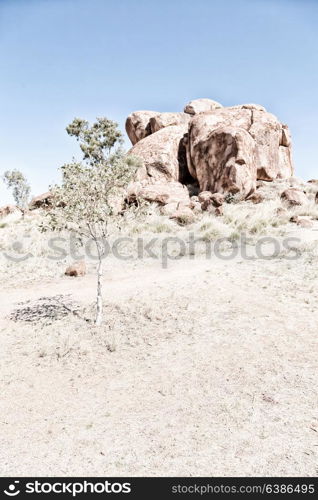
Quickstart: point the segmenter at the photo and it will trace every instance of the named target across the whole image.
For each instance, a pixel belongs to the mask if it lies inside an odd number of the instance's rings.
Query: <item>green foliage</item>
[[[9,189],[12,189],[12,194],[16,204],[19,208],[24,209],[27,207],[30,193],[31,190],[26,178],[20,171],[15,169],[11,171],[6,171],[3,175],[3,180]]]
[[[240,193],[227,193],[225,197],[225,202],[229,204],[236,204],[241,202],[242,201],[242,197],[241,197]]]
[[[80,143],[80,147],[84,155],[84,159],[89,161],[91,163],[103,161],[105,156],[105,152],[110,153],[111,149],[116,145],[119,145],[123,143],[122,135],[119,129],[117,123],[104,117],[98,119],[91,127],[85,119],[75,118],[72,123],[66,127],[67,132],[70,136],[74,136]]]
[[[100,118],[90,127],[87,121],[76,118],[67,128],[67,132],[81,142],[80,146],[83,153],[83,162],[74,161],[61,167],[62,175],[62,184],[51,189],[53,193],[53,209],[48,212],[51,229],[69,229],[78,233],[83,236],[91,237],[95,240],[107,237],[107,224],[111,216],[117,215],[124,196],[125,189],[133,177],[139,164],[137,160],[132,157],[125,155],[124,151],[119,147],[122,142],[122,136],[116,123],[104,118]]]
[[[123,141],[122,136],[116,123],[106,118],[97,118],[97,121],[90,126],[87,121],[76,118],[66,129],[69,135],[74,136],[79,141],[83,156],[83,162],[72,162],[62,166],[62,184],[51,189],[53,196],[53,207],[48,211],[49,225],[51,229],[60,230],[64,229],[76,232],[81,237],[88,237],[94,241],[98,256],[96,316],[95,323],[98,327],[103,319],[102,290],[102,262],[105,252],[105,240],[108,235],[108,224],[110,217],[121,214],[126,187],[135,175],[139,162],[132,157],[126,155],[120,147]]]

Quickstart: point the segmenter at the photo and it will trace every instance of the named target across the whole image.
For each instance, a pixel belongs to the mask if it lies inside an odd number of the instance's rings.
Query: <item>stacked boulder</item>
[[[138,157],[143,161],[143,165],[138,172],[136,181],[130,188],[130,194],[157,201],[164,205],[171,202],[171,191],[173,200],[179,199],[180,203],[191,205],[189,193],[185,186],[197,187],[197,192],[226,193],[239,193],[245,199],[255,193],[257,180],[271,181],[277,179],[287,178],[293,176],[293,169],[291,153],[291,138],[287,125],[281,124],[277,118],[260,105],[248,104],[229,107],[223,107],[218,102],[208,99],[197,99],[187,104],[182,113],[160,113],[153,111],[140,111],[132,113],[126,120],[126,131],[133,145],[129,153]],[[158,199],[156,199],[156,190],[158,190]]]

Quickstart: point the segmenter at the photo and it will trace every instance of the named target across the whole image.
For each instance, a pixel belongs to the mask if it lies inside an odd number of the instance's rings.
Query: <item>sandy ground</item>
[[[40,298],[59,295],[75,304],[84,305],[94,300],[95,276],[91,273],[82,278],[59,277],[53,280],[40,281],[18,288],[1,286],[1,334],[0,475],[195,475],[220,476],[247,475],[318,475],[317,352],[317,325],[318,269],[309,258],[247,261],[239,259],[229,261],[201,258],[190,260],[186,258],[170,263],[164,271],[157,262],[107,262],[104,282],[105,298],[105,327],[100,332],[72,314],[49,320],[44,317],[30,321],[8,319],[13,310],[25,307],[19,303],[29,300],[35,305]]]

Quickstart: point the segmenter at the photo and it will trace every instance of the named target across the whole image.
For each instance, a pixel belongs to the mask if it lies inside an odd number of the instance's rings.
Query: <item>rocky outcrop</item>
[[[137,180],[151,184],[159,182],[179,182],[183,184],[196,184],[199,191],[226,193],[239,193],[247,199],[255,190],[257,180],[269,181],[291,177],[293,173],[290,132],[288,128],[262,106],[257,104],[248,104],[226,107],[210,99],[195,99],[186,105],[183,113],[160,113],[153,111],[141,111],[133,113],[127,118],[126,125],[127,132],[134,146],[129,153],[142,159],[144,165],[139,169]],[[255,204],[260,199],[250,198]]]

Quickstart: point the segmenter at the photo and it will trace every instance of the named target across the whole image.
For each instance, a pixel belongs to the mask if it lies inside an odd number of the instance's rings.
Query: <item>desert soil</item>
[[[292,262],[282,258],[258,261],[207,259],[201,258],[192,259],[185,258],[169,263],[168,269],[162,269],[158,262],[107,262],[104,281],[105,299],[105,327],[100,331],[90,327],[84,320],[71,314],[51,319],[41,316],[41,298],[58,296],[80,306],[94,301],[95,278],[92,272],[81,278],[58,277],[17,287],[2,285],[0,333],[1,337],[0,475],[72,475],[157,476],[314,475],[318,474],[317,351],[317,270],[310,260],[302,257]],[[40,304],[28,322],[23,303]],[[14,320],[9,317],[16,310],[23,312]]]

